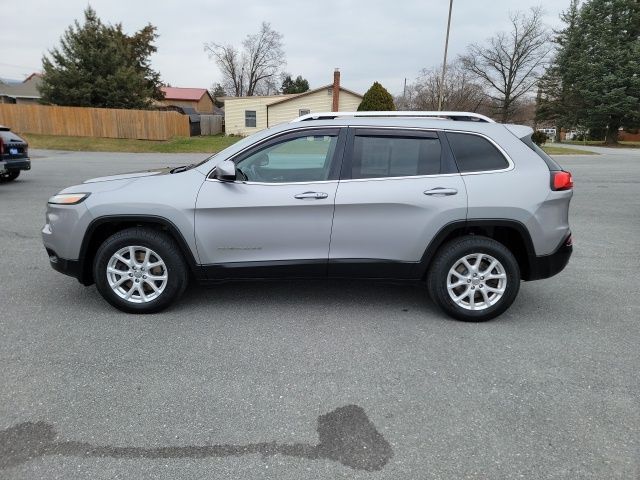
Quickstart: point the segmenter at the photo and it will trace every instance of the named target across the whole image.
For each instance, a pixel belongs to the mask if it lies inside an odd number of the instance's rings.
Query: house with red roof
[[[160,105],[168,106],[189,107],[195,109],[198,113],[205,114],[214,114],[214,104],[213,99],[207,89],[200,88],[160,87],[164,95],[164,99],[159,101]]]

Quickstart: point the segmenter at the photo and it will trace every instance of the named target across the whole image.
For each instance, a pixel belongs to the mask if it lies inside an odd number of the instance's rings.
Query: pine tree
[[[221,84],[217,83],[216,83],[211,93],[214,103],[216,107],[221,108],[225,105],[224,104],[223,102],[219,100],[222,97],[226,96],[226,93],[224,89]]]
[[[378,82],[374,82],[368,91],[364,94],[363,99],[357,110],[360,111],[394,111],[395,107],[392,95]]]
[[[303,93],[309,90],[309,85],[308,81],[301,76],[297,76],[294,80],[290,75],[286,75],[282,82],[281,90],[283,94],[294,94]]]
[[[606,143],[616,144],[619,126],[636,127],[640,124],[640,3],[636,0],[588,0],[579,9],[575,0],[562,18],[566,26],[557,36],[558,52],[552,69],[548,74],[556,77],[559,95],[549,94],[546,106],[543,99],[539,109],[543,116],[549,114],[557,116],[561,124],[566,127],[581,125],[591,130],[606,132]]]
[[[551,122],[556,128],[558,140],[562,128],[573,128],[579,124],[580,120],[577,116],[579,100],[574,90],[567,81],[567,75],[570,63],[577,53],[580,47],[580,33],[577,27],[579,10],[578,6],[579,0],[572,0],[568,9],[559,16],[565,24],[565,28],[555,32],[554,42],[559,46],[557,52],[549,66],[538,82],[538,94],[536,100],[536,121],[544,121]]]
[[[122,108],[148,108],[153,100],[162,98],[160,76],[150,66],[150,55],[157,50],[153,43],[157,36],[155,27],[148,25],[131,36],[124,33],[121,24],[111,25],[103,24],[93,9],[89,6],[84,12],[84,24],[75,21],[62,36],[59,47],[51,50],[43,58],[43,76],[40,90],[43,102],[56,105]]]

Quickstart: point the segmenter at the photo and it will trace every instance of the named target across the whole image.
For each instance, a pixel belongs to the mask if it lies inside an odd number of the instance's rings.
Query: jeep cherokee
[[[549,277],[563,270],[573,250],[567,215],[573,187],[572,177],[532,142],[530,127],[498,124],[481,115],[461,112],[335,112],[310,114],[250,136],[198,164],[97,178],[61,191],[49,200],[42,236],[52,267],[96,288],[111,305],[128,312],[156,312],[170,305],[183,293],[189,281],[212,282],[247,279],[302,278],[353,278],[423,282],[435,304],[452,317],[468,321],[485,321],[505,311],[515,299],[521,282]]]

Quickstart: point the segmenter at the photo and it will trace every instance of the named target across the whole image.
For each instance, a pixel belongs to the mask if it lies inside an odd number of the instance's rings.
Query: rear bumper
[[[7,171],[24,170],[31,170],[31,163],[29,158],[25,158],[7,159],[5,158],[2,162],[4,163],[4,167]]]
[[[523,280],[537,280],[551,277],[562,271],[568,263],[573,250],[571,235],[569,235],[555,252],[549,255],[529,257],[529,264],[530,267],[528,276]]]

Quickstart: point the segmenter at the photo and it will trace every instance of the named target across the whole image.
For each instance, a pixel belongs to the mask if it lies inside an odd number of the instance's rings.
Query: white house
[[[356,111],[362,100],[362,95],[340,86],[340,72],[336,69],[334,73],[334,83],[299,94],[264,96],[238,97],[228,97],[224,99],[225,123],[225,133],[245,136],[277,124],[287,122],[307,113],[334,111]]]

